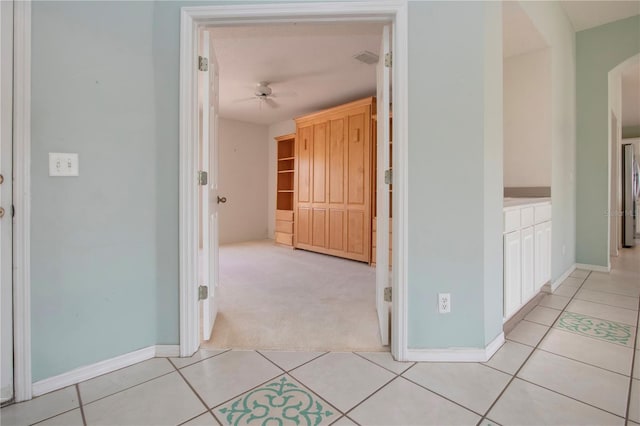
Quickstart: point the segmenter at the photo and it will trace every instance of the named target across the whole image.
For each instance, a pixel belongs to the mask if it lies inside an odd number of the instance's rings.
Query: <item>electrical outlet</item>
[[[438,296],[438,312],[442,314],[443,313],[450,313],[451,311],[451,297],[450,293],[439,293]]]

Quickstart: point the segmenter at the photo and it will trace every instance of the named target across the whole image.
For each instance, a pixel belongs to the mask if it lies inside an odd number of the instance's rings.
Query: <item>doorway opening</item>
[[[640,55],[635,55],[620,64],[610,71],[608,77],[608,81],[609,165],[609,234],[608,243],[610,256],[618,257],[622,251],[639,243],[640,233],[640,166],[640,132],[634,133],[634,129],[640,128]]]
[[[317,2],[292,5],[282,4],[266,4],[188,7],[182,8],[180,47],[180,275],[180,356],[190,356],[199,348],[200,340],[198,321],[199,310],[198,265],[199,238],[198,215],[198,186],[194,185],[194,178],[198,176],[199,159],[198,144],[198,42],[198,29],[204,26],[230,26],[242,24],[269,24],[293,22],[317,23],[328,22],[392,22],[393,75],[393,94],[389,95],[394,107],[393,144],[393,262],[391,285],[393,296],[391,304],[392,317],[391,353],[398,360],[408,360],[407,305],[407,224],[408,210],[407,175],[408,95],[407,52],[408,25],[407,2],[403,0],[381,0],[341,4]],[[389,285],[388,269],[377,267],[376,272],[376,304],[380,307],[384,303],[383,295]],[[378,217],[377,242],[384,241],[389,225]],[[378,243],[377,264],[387,263],[389,258]],[[217,184],[210,184],[211,200],[217,199]],[[209,308],[216,305],[210,296],[207,300]],[[380,324],[389,316],[378,314]],[[375,204],[378,204],[387,197],[379,197]],[[389,107],[383,102],[378,102],[378,106]],[[379,181],[383,175],[379,173],[375,175]],[[216,268],[209,268],[215,272],[209,275],[215,277]],[[378,208],[378,212],[388,210]],[[388,280],[380,279],[386,275]],[[385,327],[380,327],[384,334]],[[383,152],[381,158],[388,154]]]
[[[218,117],[201,120],[211,133],[209,154],[218,151],[217,171],[209,174],[226,203],[217,204],[218,218],[203,225],[204,210],[201,217],[201,229],[214,226],[219,246],[218,262],[212,249],[208,262],[218,266],[214,331],[209,335],[207,320],[201,322],[203,347],[254,349],[387,351],[376,313],[376,162],[377,121],[376,90],[384,28],[382,23],[287,24],[202,28],[200,38],[215,56],[215,68],[218,75]],[[199,75],[201,101],[206,104],[207,78]],[[304,117],[322,117],[306,124]]]

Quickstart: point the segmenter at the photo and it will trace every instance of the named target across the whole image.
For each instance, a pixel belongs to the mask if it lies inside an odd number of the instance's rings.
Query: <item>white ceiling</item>
[[[561,4],[568,16],[573,26],[575,31],[579,31],[598,26],[636,15],[640,14],[640,1],[636,0],[628,1],[617,1],[613,0],[595,1],[585,1],[561,0]]]
[[[503,2],[503,57],[507,58],[510,57],[541,49],[547,47],[547,43],[531,21],[527,14],[525,13],[517,2]]]
[[[366,49],[377,54],[380,44],[382,29],[381,24],[286,24],[265,26],[212,28],[213,45],[219,65],[220,100],[220,117],[260,124],[271,124],[293,118],[304,114],[375,94],[376,90],[376,66],[364,64],[353,59],[353,55]],[[256,84],[261,81],[268,81],[273,91],[273,100],[279,105],[276,109],[252,97]]]
[[[640,125],[640,63],[637,62],[622,71],[622,125],[623,127]]]

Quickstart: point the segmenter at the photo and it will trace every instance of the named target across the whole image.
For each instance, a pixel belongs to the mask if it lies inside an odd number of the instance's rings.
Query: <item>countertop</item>
[[[511,208],[521,207],[527,205],[546,204],[551,202],[551,197],[541,197],[537,198],[504,198],[504,209]]]

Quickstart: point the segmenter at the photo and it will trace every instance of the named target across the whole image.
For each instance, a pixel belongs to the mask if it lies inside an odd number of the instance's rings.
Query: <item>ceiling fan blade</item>
[[[245,102],[257,99],[254,97],[256,96],[252,96],[250,97],[233,100],[232,103],[238,103]]]
[[[271,95],[271,97],[276,98],[286,98],[297,97],[298,95],[298,93],[293,91],[288,91],[284,92],[278,91]]]
[[[272,99],[270,98],[268,98],[263,101],[272,108],[279,108],[279,104]]]

